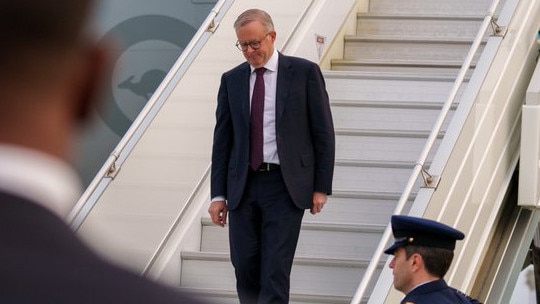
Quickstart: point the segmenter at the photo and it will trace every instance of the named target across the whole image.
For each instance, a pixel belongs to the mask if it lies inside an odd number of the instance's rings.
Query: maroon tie
[[[250,166],[253,171],[256,171],[261,165],[263,161],[263,123],[264,101],[265,94],[263,73],[267,70],[263,67],[255,69],[256,75],[256,80],[254,86],[251,104],[250,133]]]

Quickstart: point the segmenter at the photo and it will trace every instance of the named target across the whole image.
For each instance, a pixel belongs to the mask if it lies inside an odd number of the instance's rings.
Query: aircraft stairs
[[[397,303],[402,295],[392,290],[386,259],[374,260],[387,236],[390,216],[396,212],[441,220],[464,231],[468,237],[457,248],[454,263],[447,277],[449,283],[489,303],[504,303],[512,289],[538,221],[537,212],[517,206],[517,168],[519,153],[521,107],[533,70],[538,47],[534,39],[540,9],[536,1],[507,1],[494,8],[491,0],[408,0],[353,1],[341,11],[344,21],[335,26],[331,44],[320,59],[330,98],[336,133],[336,164],[333,193],[321,215],[305,215],[292,273],[291,303]],[[213,225],[206,212],[209,200],[208,169],[215,98],[220,73],[240,62],[241,58],[233,51],[214,52],[235,40],[231,24],[237,14],[249,6],[249,1],[219,1],[214,18],[220,23],[218,29],[212,28],[209,38],[182,73],[171,71],[154,100],[162,101],[128,150],[114,155],[113,163],[121,161],[122,172],[106,166],[105,174],[98,177],[100,186],[85,199],[95,201],[79,224],[79,233],[105,255],[142,273],[219,303],[237,303],[234,275],[229,256],[227,230]],[[302,1],[293,5],[281,0],[271,4],[261,4],[284,29],[285,40],[278,41],[280,50],[293,55],[305,54],[300,45],[317,25],[336,3],[332,1]],[[493,7],[495,14],[488,30],[476,40]],[[359,285],[365,273],[372,271],[373,278],[359,294]],[[419,158],[430,139],[434,146],[420,163]],[[479,52],[468,54],[475,40]],[[445,120],[440,119],[442,109],[449,111]],[[470,58],[470,69],[461,69]],[[439,122],[440,132],[431,132]],[[410,195],[402,195],[411,186]]]

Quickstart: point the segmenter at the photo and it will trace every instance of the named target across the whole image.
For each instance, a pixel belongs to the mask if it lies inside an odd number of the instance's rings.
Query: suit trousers
[[[304,211],[295,206],[288,192],[280,170],[276,169],[271,171],[255,172],[250,171],[243,197],[238,208],[229,211],[229,232],[232,263],[235,269],[238,296],[241,304],[284,304],[289,303],[290,275]]]

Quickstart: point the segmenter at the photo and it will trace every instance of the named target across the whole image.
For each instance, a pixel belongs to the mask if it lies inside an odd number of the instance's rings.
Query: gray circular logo
[[[135,17],[122,22],[117,25],[106,34],[103,39],[121,40],[121,45],[120,54],[126,52],[129,48],[138,43],[153,40],[168,42],[174,45],[178,48],[178,56],[192,38],[196,31],[194,27],[180,20],[171,17],[160,15],[146,15]],[[104,106],[98,107],[97,111],[108,127],[121,137],[123,136],[132,123],[135,118],[125,114],[120,103],[128,103],[133,101],[114,98],[114,94],[115,90],[127,90],[136,96],[143,97],[146,103],[165,76],[166,72],[160,69],[151,68],[139,75],[131,75],[122,80],[116,85],[111,85],[106,88]],[[144,105],[138,107],[139,112]]]

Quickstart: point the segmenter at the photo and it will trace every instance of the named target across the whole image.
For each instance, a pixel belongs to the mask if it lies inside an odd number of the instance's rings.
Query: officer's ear
[[[409,260],[410,265],[413,272],[416,272],[424,268],[424,262],[422,257],[419,253],[416,253],[412,254]]]

